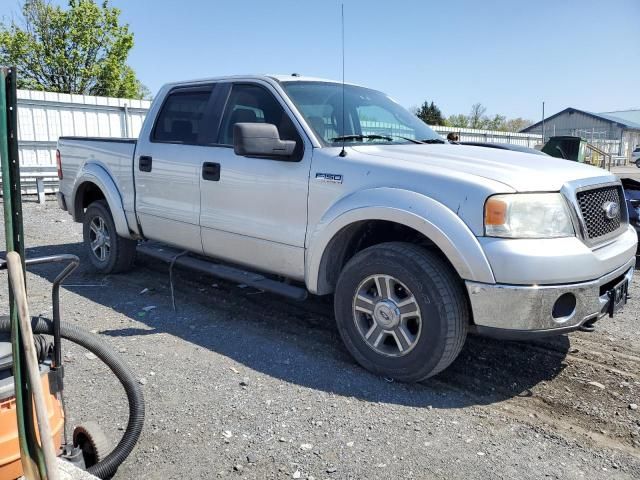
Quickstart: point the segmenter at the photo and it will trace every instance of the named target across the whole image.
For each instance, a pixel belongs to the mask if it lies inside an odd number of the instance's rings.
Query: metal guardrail
[[[55,193],[58,189],[57,166],[20,166],[21,194],[37,194],[38,203],[45,203],[45,193]],[[2,177],[0,174],[0,186],[2,182]]]

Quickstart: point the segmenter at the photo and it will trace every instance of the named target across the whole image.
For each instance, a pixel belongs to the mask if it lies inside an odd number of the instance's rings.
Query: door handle
[[[204,162],[202,170],[202,177],[204,180],[215,181],[220,181],[220,164],[212,162]]]
[[[151,172],[152,168],[152,157],[150,156],[140,156],[139,159],[139,170],[145,172]]]

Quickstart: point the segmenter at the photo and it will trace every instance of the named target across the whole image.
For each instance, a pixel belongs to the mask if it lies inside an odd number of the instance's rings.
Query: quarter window
[[[198,143],[198,137],[202,130],[202,125],[211,92],[210,90],[196,90],[187,89],[175,91],[169,94],[158,116],[153,134],[153,141],[160,142],[192,144]]]

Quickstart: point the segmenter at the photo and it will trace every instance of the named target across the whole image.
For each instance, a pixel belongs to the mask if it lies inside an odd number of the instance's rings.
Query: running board
[[[297,301],[304,301],[309,294],[306,289],[271,279],[260,274],[221,264],[199,257],[193,256],[177,249],[153,242],[146,242],[138,245],[137,251],[143,254],[170,264],[172,261],[176,265],[214,276],[226,280],[253,287],[260,290],[278,294]]]

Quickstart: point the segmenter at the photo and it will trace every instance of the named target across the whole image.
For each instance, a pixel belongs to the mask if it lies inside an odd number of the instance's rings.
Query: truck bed
[[[59,138],[58,147],[61,157],[63,177],[60,183],[60,191],[66,196],[70,198],[76,179],[86,164],[90,163],[98,165],[106,171],[118,187],[125,211],[129,215],[133,215],[134,207],[133,160],[137,140],[134,138],[82,137],[63,136]]]

